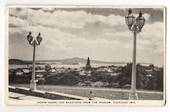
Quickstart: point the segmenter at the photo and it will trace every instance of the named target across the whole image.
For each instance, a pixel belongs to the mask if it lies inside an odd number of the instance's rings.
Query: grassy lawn
[[[128,100],[128,98],[129,90],[125,89],[121,89],[107,88],[99,88],[83,87],[78,87],[64,86],[48,85],[38,85],[37,88],[38,90],[49,91],[59,92],[69,94],[81,96],[85,97],[89,97],[89,94],[91,90],[92,92],[92,97],[99,97],[108,99],[117,100]],[[159,100],[163,99],[163,93],[159,92],[152,92],[138,91],[138,94],[139,100]],[[29,85],[27,84],[14,84],[16,85],[12,85],[10,86],[21,87],[28,87],[29,89]]]

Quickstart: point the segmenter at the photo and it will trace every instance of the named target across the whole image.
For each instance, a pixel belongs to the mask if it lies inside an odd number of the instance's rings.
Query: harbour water
[[[86,63],[72,64],[68,64],[56,63],[54,64],[55,63],[51,64],[50,63],[51,67],[62,68],[60,67],[69,68],[76,68],[85,67],[86,65]],[[33,66],[31,64],[29,65],[22,65],[10,64],[9,67],[9,69],[23,68],[27,68]],[[112,65],[119,66],[123,66],[126,64],[103,64],[99,63],[101,64],[97,63],[91,63],[92,68],[93,67],[108,66]],[[35,66],[43,67],[47,64],[38,64]]]

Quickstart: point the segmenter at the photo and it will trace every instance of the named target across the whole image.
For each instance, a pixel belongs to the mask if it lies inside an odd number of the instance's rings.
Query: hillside
[[[26,61],[18,59],[9,59],[9,64],[21,65],[30,64],[31,64],[31,61]]]

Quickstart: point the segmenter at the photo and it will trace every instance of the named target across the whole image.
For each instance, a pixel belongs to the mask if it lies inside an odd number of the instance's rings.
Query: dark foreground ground
[[[64,86],[48,85],[38,85],[37,88],[38,90],[51,91],[64,93],[69,94],[81,96],[85,97],[89,97],[90,91],[92,91],[92,97],[99,97],[114,100],[128,100],[129,89],[124,89],[108,88],[99,88],[83,87],[68,86]],[[139,100],[163,100],[163,92],[151,91],[139,90],[138,93]],[[29,85],[27,84],[15,84],[11,86],[20,87],[28,87],[29,89]]]

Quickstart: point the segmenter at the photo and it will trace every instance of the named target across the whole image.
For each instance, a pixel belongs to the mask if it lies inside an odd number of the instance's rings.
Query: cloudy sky
[[[32,60],[32,47],[28,43],[26,37],[30,30],[35,38],[39,32],[41,33],[43,40],[40,46],[37,47],[36,55],[36,59],[42,60],[45,59],[47,60],[52,59],[60,59],[76,57],[86,58],[89,57],[94,60],[113,61],[121,61],[130,62],[132,58],[133,33],[129,31],[125,22],[125,17],[124,17],[127,13],[127,9],[121,8],[122,9],[114,8],[62,8],[10,8],[9,11],[9,58],[14,58],[28,60]],[[144,14],[145,20],[146,18],[146,23],[142,30],[142,32],[137,35],[137,62],[152,63],[158,65],[162,65],[163,59],[163,42],[164,28],[163,13],[163,9],[157,9],[146,8],[148,9],[133,9],[135,16],[141,10]]]

